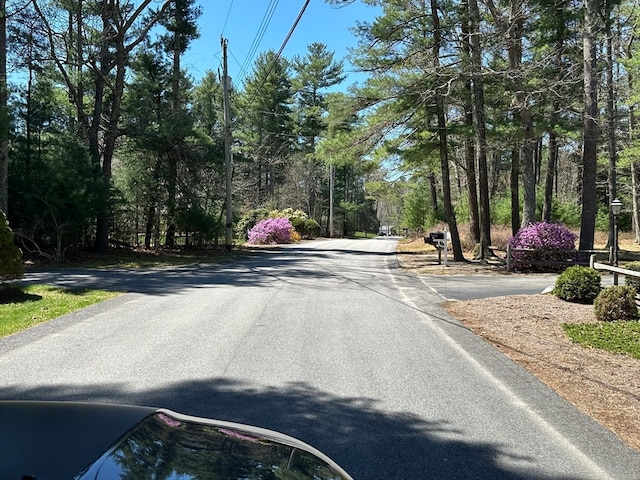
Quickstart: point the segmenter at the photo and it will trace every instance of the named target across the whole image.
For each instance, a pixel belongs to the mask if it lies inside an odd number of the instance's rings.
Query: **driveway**
[[[514,295],[532,295],[539,294],[553,287],[557,279],[557,274],[532,274],[513,273],[509,274],[487,275],[419,275],[420,280],[435,293],[446,300],[465,300]],[[602,286],[608,286],[613,285],[613,275],[602,274]],[[622,276],[619,284],[625,284]]]

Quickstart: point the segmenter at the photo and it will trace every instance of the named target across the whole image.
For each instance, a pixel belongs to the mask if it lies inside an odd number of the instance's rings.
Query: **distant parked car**
[[[314,448],[294,438],[275,432],[245,425],[183,415],[169,410],[146,407],[81,403],[52,402],[0,401],[0,478],[29,480],[50,479],[99,480],[173,478],[184,480],[209,478],[222,479],[250,478],[255,479],[289,478],[323,480],[351,480],[350,476],[329,458]]]

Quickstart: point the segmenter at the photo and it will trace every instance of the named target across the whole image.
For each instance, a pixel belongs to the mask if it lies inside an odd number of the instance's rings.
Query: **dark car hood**
[[[80,403],[0,401],[0,478],[7,480],[29,478],[37,480],[72,479],[85,480],[171,478],[189,479],[202,478],[234,479],[239,478],[274,479],[278,478],[348,480],[352,478],[330,459],[314,448],[294,438],[268,430],[239,424],[183,415],[169,410],[149,407]]]

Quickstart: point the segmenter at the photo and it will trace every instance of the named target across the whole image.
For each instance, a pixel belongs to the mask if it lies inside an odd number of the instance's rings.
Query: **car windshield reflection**
[[[151,478],[173,480],[184,480],[208,478],[225,479],[288,479],[347,480],[328,463],[311,453],[293,446],[236,429],[185,421],[175,418],[162,411],[146,418],[126,435],[85,472],[76,478],[80,480],[134,479]]]

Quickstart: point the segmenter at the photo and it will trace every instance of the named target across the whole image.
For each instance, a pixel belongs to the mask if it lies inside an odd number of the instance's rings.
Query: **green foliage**
[[[575,202],[559,202],[555,197],[552,201],[552,215],[554,220],[563,224],[570,228],[576,228],[580,226],[581,218],[581,209],[579,204]]]
[[[601,231],[608,231],[610,225],[609,208],[607,205],[598,209],[596,217],[596,230]],[[622,211],[618,218],[618,227],[619,231],[630,231],[632,224],[632,218],[630,212]]]
[[[216,216],[207,213],[196,207],[186,209],[180,209],[177,214],[176,222],[176,226],[183,232],[191,233],[194,238],[192,238],[192,243],[201,246],[205,243],[212,241],[223,232],[223,227]]]
[[[0,281],[22,277],[24,270],[22,259],[22,253],[18,247],[14,244],[13,234],[6,220],[6,217],[2,211],[0,211]]]
[[[638,277],[627,275],[629,276],[625,276],[625,284],[629,286],[634,287],[636,291],[640,291],[640,277]],[[636,261],[625,264],[623,268],[629,270],[636,272],[640,272],[640,261]]]
[[[322,234],[322,228],[316,220],[312,219],[307,219],[304,223],[303,229],[299,231],[303,238],[311,238],[309,239],[320,237]]]
[[[264,208],[257,209],[251,210],[243,215],[235,224],[235,234],[237,238],[240,238],[245,240],[248,239],[248,234],[251,229],[259,222],[269,217],[270,210]]]
[[[287,208],[282,210],[273,210],[268,213],[268,218],[287,218],[291,222],[295,219],[306,220],[308,217],[306,213],[300,210],[295,210],[292,208]]]
[[[638,309],[635,302],[636,289],[627,285],[618,285],[605,288],[598,295],[594,301],[595,314],[597,319],[603,321],[630,320],[634,320],[638,319]]]
[[[561,326],[573,342],[589,348],[597,348],[605,350],[614,354],[625,354],[640,360],[640,322],[634,321],[612,321],[614,322],[592,323],[582,323],[564,324]]]
[[[307,239],[311,239],[319,237],[322,233],[322,229],[318,222],[313,219],[307,219],[300,217],[294,217],[290,219],[292,225],[295,230],[299,234],[301,238]]]
[[[571,302],[588,304],[592,303],[601,291],[601,274],[592,268],[576,265],[568,268],[558,276],[552,293],[562,300]]]
[[[511,225],[511,201],[510,197],[502,195],[492,199],[491,206],[491,210],[492,220],[495,224],[500,225]]]
[[[429,185],[424,182],[419,182],[411,187],[405,195],[403,199],[403,225],[412,230],[419,231],[424,231],[435,225],[438,221],[438,214],[433,209],[430,198]]]
[[[53,251],[64,252],[68,247],[81,247],[86,234],[94,220],[99,207],[98,200],[100,193],[105,187],[101,182],[95,179],[95,173],[86,148],[80,144],[75,134],[66,133],[45,136],[42,141],[43,150],[39,155],[36,163],[32,157],[34,153],[12,155],[12,166],[9,179],[11,196],[9,209],[13,228],[18,232],[29,236],[30,246],[48,254]]]

